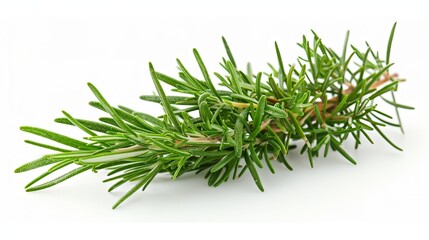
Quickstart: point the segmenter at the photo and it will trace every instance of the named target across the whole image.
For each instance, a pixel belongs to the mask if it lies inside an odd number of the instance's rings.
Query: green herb
[[[238,67],[226,39],[222,37],[227,57],[220,63],[226,72],[210,74],[197,49],[193,50],[200,73],[191,74],[178,59],[179,71],[177,79],[156,71],[150,62],[149,67],[152,79],[158,94],[141,96],[142,100],[158,103],[164,110],[164,115],[157,117],[121,106],[116,108],[109,104],[97,88],[89,83],[90,88],[99,102],[90,102],[90,105],[107,113],[110,117],[102,117],[97,121],[78,119],[63,111],[65,117],[56,119],[58,123],[75,126],[87,135],[81,141],[58,133],[34,127],[20,127],[25,131],[53,141],[62,146],[55,146],[26,139],[29,144],[56,151],[18,167],[15,172],[23,172],[46,166],[52,166],[26,186],[27,191],[35,191],[50,187],[86,171],[107,170],[109,178],[104,182],[116,181],[109,190],[110,192],[128,181],[137,183],[112,207],[115,208],[139,189],[145,189],[158,174],[169,173],[173,181],[190,172],[204,172],[210,186],[217,186],[230,179],[235,179],[248,172],[260,190],[264,190],[257,168],[268,167],[271,172],[275,173],[273,161],[277,161],[292,169],[286,158],[290,150],[300,148],[301,154],[307,154],[312,168],[315,158],[321,154],[326,157],[330,149],[337,152],[353,164],[357,163],[341,144],[350,137],[354,140],[356,149],[365,139],[373,143],[367,132],[374,131],[396,149],[402,150],[389,139],[383,131],[387,125],[403,128],[398,114],[396,123],[388,113],[378,107],[377,101],[382,100],[394,107],[397,114],[400,109],[414,109],[408,105],[397,103],[393,94],[403,80],[396,74],[388,74],[391,67],[391,49],[396,22],[389,37],[386,58],[382,59],[368,46],[362,51],[348,44],[349,31],[340,54],[324,45],[321,38],[313,32],[313,44],[305,36],[299,45],[304,51],[303,57],[297,59],[298,64],[287,65],[283,63],[279,45],[275,42],[273,54],[277,59],[278,68],[270,64],[271,72],[253,72],[249,63],[243,72]],[[43,183],[38,183],[50,174],[71,165],[76,166],[71,171]],[[162,84],[171,85],[176,95],[167,97]],[[215,77],[221,83],[217,88],[214,83]],[[350,46],[353,51],[346,53]]]

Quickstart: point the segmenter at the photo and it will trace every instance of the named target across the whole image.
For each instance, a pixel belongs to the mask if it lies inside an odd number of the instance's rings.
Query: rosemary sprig
[[[113,190],[127,182],[136,182],[135,186],[112,207],[115,208],[139,189],[145,189],[159,173],[170,173],[173,180],[188,172],[204,172],[210,186],[218,186],[229,179],[234,179],[249,171],[260,191],[265,191],[257,171],[266,165],[273,174],[275,170],[270,161],[277,160],[292,170],[286,157],[291,149],[297,148],[299,140],[303,142],[300,152],[307,154],[312,168],[314,164],[313,158],[323,154],[326,158],[330,149],[336,151],[353,164],[357,163],[341,145],[350,135],[355,141],[356,149],[363,141],[362,136],[373,143],[367,132],[375,130],[396,149],[401,150],[381,131],[388,125],[403,128],[398,116],[398,123],[392,122],[392,117],[378,108],[376,101],[381,99],[398,109],[414,109],[411,107],[397,103],[393,94],[402,80],[395,74],[389,74],[391,49],[396,22],[388,42],[386,59],[382,60],[369,45],[363,52],[351,45],[352,52],[347,55],[349,32],[340,55],[325,45],[314,31],[312,43],[304,36],[302,42],[298,44],[304,51],[303,57],[298,57],[298,65],[284,65],[279,46],[275,43],[278,68],[270,65],[272,71],[253,74],[249,64],[245,72],[238,69],[231,50],[225,38],[222,38],[228,58],[220,62],[226,74],[213,73],[221,83],[217,89],[198,51],[193,51],[203,78],[192,75],[178,59],[180,72],[177,79],[158,72],[149,62],[150,73],[158,94],[141,96],[143,100],[159,103],[163,107],[165,114],[157,118],[145,113],[137,112],[126,107],[112,107],[96,87],[89,83],[89,87],[99,102],[90,102],[90,105],[109,114],[98,121],[76,119],[66,112],[64,118],[57,118],[55,122],[76,126],[87,134],[84,141],[75,139],[43,129],[23,126],[21,130],[43,137],[63,145],[58,147],[29,140],[25,142],[41,147],[56,151],[19,167],[15,172],[22,172],[49,165],[49,169],[26,186],[26,191],[35,191],[53,186],[85,171],[105,169],[110,171],[105,182],[116,181],[108,191]],[[47,176],[69,165],[76,166],[73,170],[50,181],[35,185]],[[161,83],[169,85],[181,96],[166,96]],[[391,92],[391,100],[385,95]]]

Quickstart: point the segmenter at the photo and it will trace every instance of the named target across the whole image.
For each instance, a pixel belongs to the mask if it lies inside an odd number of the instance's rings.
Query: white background
[[[209,3],[182,1],[173,2],[143,3],[128,1],[77,2],[69,3],[58,1],[2,1],[0,5],[0,118],[2,129],[0,167],[0,219],[14,226],[36,223],[50,224],[72,222],[256,222],[286,221],[292,223],[316,224],[329,222],[344,225],[383,223],[416,225],[428,223],[429,209],[427,142],[428,131],[427,127],[428,55],[428,17],[424,15],[423,7],[409,1],[405,4],[392,3],[388,4],[362,1],[350,2],[291,3],[268,1],[263,3],[215,1]],[[252,62],[255,70],[268,70],[266,62],[275,62],[274,40],[278,41],[285,62],[293,62],[301,52],[296,45],[304,34],[310,35],[313,28],[327,45],[340,51],[346,30],[351,30],[350,42],[362,48],[367,40],[383,57],[392,24],[397,20],[398,24],[392,52],[393,70],[408,80],[400,86],[397,96],[399,102],[417,107],[415,111],[401,111],[406,134],[402,135],[398,129],[387,129],[387,134],[405,150],[400,153],[376,136],[376,145],[366,144],[356,152],[349,143],[347,147],[359,163],[355,167],[335,154],[315,160],[315,169],[310,169],[307,158],[293,153],[289,158],[295,170],[291,173],[278,165],[275,176],[263,170],[261,176],[266,191],[260,194],[248,173],[236,181],[231,181],[217,188],[209,188],[202,176],[186,175],[174,182],[167,176],[158,177],[144,193],[138,192],[115,211],[110,207],[127,189],[122,187],[118,192],[107,193],[108,184],[102,183],[106,172],[95,174],[88,172],[45,191],[30,193],[24,191],[25,184],[42,171],[13,174],[14,168],[43,154],[45,150],[24,144],[23,139],[40,139],[19,131],[19,126],[28,125],[41,127],[80,137],[85,136],[70,127],[53,123],[53,119],[61,116],[60,110],[66,110],[75,117],[95,119],[102,113],[90,107],[87,102],[94,99],[85,83],[93,82],[110,102],[155,114],[161,113],[159,107],[139,100],[138,95],[151,94],[154,90],[146,64],[151,60],[157,70],[175,76],[176,72],[175,58],[179,57],[189,69],[198,74],[191,48],[198,48],[210,72],[222,71],[218,63],[225,54],[220,36],[226,36],[240,68],[244,67],[248,61]]]

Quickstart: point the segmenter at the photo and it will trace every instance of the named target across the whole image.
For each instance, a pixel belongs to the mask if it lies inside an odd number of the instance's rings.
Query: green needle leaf
[[[24,142],[30,144],[44,148],[60,152],[67,152],[71,151],[71,150],[60,148],[53,146],[37,142],[29,140],[24,140]]]
[[[147,121],[151,123],[155,126],[163,125],[163,121],[148,114],[139,112],[134,112],[133,115],[141,119],[142,120]]]
[[[255,81],[255,90],[256,96],[259,100],[261,96],[261,82],[262,74],[261,72],[259,73],[258,74]]]
[[[194,100],[196,99],[191,100],[189,97],[179,96],[166,96],[170,104],[185,105],[194,105],[196,101]],[[141,98],[140,99],[151,102],[157,103],[161,103],[161,98],[160,96],[152,95],[143,95],[139,97]]]
[[[370,97],[369,95],[369,99],[372,100],[381,95],[390,91],[395,91],[397,87],[398,83],[397,81],[394,81],[389,84],[385,86],[371,95]]]
[[[334,149],[336,150],[348,160],[353,164],[355,165],[357,164],[355,160],[342,148],[340,147],[340,143],[333,137],[331,137],[330,140]]]
[[[394,35],[397,23],[395,22],[393,26],[390,34],[388,43],[387,47],[386,56],[386,64],[387,66],[390,62],[390,57],[391,51],[393,40]]]
[[[158,147],[168,152],[177,153],[175,154],[184,155],[190,155],[190,153],[173,148],[166,145],[152,138],[148,137],[145,138],[145,139],[151,142]]]
[[[119,126],[127,132],[132,134],[135,135],[137,134],[128,126],[128,125],[124,123],[122,119],[101,94],[95,86],[90,83],[88,83],[88,85],[91,90],[100,102],[103,107],[105,110],[105,111],[109,113],[118,125]]]
[[[177,87],[181,89],[185,89],[191,91],[195,91],[198,89],[193,86],[190,86],[185,83],[186,82],[180,81],[164,74],[157,72],[156,71],[156,75],[159,80],[173,87]]]
[[[349,95],[344,95],[341,101],[336,108],[331,114],[331,116],[333,116],[337,114],[339,112],[345,109],[342,108],[346,105]]]
[[[22,131],[31,133],[51,140],[77,149],[82,149],[86,150],[91,149],[97,149],[97,147],[91,146],[90,146],[86,143],[66,136],[53,132],[44,129],[33,127],[24,126],[20,128]]]
[[[296,130],[300,137],[304,140],[305,144],[309,147],[311,147],[311,144],[309,143],[307,138],[300,124],[296,118],[293,113],[289,114],[289,115]]]
[[[403,149],[399,147],[390,140],[378,127],[378,126],[372,123],[371,123],[375,130],[379,133],[381,137],[387,141],[390,145],[400,151],[403,151]]]
[[[226,37],[222,37],[222,40],[226,51],[229,59],[235,68],[237,67],[237,66],[233,57],[232,53],[228,44],[225,38]]]
[[[253,145],[249,145],[250,157],[252,161],[254,161],[259,168],[263,168],[262,162],[261,161],[256,153],[255,149],[254,149]]]
[[[235,156],[238,158],[240,158],[242,154],[243,148],[243,123],[241,119],[239,118],[238,117],[235,123],[234,130],[235,149]],[[246,108],[246,110],[242,112],[240,116],[244,119],[247,115],[248,110]]]
[[[48,165],[59,162],[65,159],[76,159],[87,156],[91,154],[91,151],[75,151],[73,152],[67,152],[48,155],[46,155],[40,158],[33,161],[27,163],[21,166],[14,171],[17,173],[22,172],[30,170]]]
[[[161,103],[163,107],[165,112],[174,126],[176,128],[177,132],[181,132],[181,129],[180,124],[168,100],[160,83],[157,77],[157,75],[151,63],[149,63],[149,68],[151,73],[152,79],[159,95],[161,99]]]
[[[26,191],[29,192],[36,191],[51,187],[68,179],[77,175],[90,169],[92,167],[90,166],[82,166],[80,167],[75,169],[61,176],[43,184],[33,187],[27,188]]]
[[[147,186],[148,183],[153,179],[156,174],[158,174],[162,167],[162,164],[158,163],[151,171],[142,178],[142,180],[131,189],[122,197],[116,202],[112,208],[114,209],[116,208],[124,201],[134,193],[145,185]]]
[[[210,169],[210,172],[214,173],[222,169],[223,167],[234,159],[236,158],[235,154],[236,153],[232,152],[230,153],[224,157],[215,165]]]
[[[218,99],[222,101],[222,100],[219,94],[215,88],[211,80],[208,72],[197,50],[194,47],[193,52],[200,68],[206,82],[211,91]]]
[[[262,122],[264,116],[266,103],[266,95],[262,96],[261,97],[259,100],[258,105],[255,116],[254,121],[254,125],[256,126],[260,126]]]
[[[82,130],[92,136],[96,136],[97,135],[84,125],[82,124],[71,116],[71,115],[64,111],[61,112],[67,117],[67,118],[70,122],[74,124],[74,125]]]
[[[275,46],[276,52],[277,57],[279,66],[279,85],[282,90],[284,88],[284,84],[286,79],[286,73],[284,67],[283,62],[279,48],[277,42],[275,42]]]
[[[181,158],[177,165],[177,168],[174,174],[173,175],[172,179],[175,180],[176,180],[176,179],[181,171],[186,161],[189,157],[190,156],[185,156]]]
[[[410,110],[414,110],[416,108],[409,106],[405,105],[396,103],[396,102],[391,101],[382,97],[381,97],[383,100],[391,105],[396,106],[394,107],[401,108]]]
[[[49,175],[57,170],[58,170],[69,165],[74,162],[67,160],[60,162],[44,173],[40,175],[34,179],[25,186],[26,189],[30,187],[36,183],[37,182]]]
[[[18,173],[28,171],[37,168],[55,163],[56,163],[62,160],[63,159],[59,159],[47,158],[43,157],[38,159],[27,163],[19,167],[15,170],[15,173]]]
[[[279,108],[269,105],[266,106],[266,111],[271,115],[274,117],[279,118],[287,118],[288,116],[288,114],[283,110]]]
[[[250,157],[248,152],[246,151],[244,151],[244,156],[246,164],[253,178],[255,183],[261,192],[264,192],[264,188],[261,182],[260,178],[254,165],[253,161],[250,160]]]
[[[89,129],[95,131],[103,133],[114,132],[125,132],[122,129],[109,125],[98,122],[91,121],[87,120],[79,119],[74,119]],[[65,118],[59,118],[55,119],[55,122],[64,124],[73,125],[74,125],[69,119]]]

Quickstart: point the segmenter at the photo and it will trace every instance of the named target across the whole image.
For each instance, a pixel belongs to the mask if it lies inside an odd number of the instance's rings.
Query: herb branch
[[[230,179],[236,179],[248,171],[260,190],[265,191],[257,170],[266,166],[275,174],[271,161],[278,161],[292,170],[287,158],[288,152],[298,147],[298,142],[302,140],[301,154],[307,154],[311,167],[315,166],[313,157],[326,156],[332,151],[336,151],[353,164],[357,163],[341,145],[349,138],[354,139],[356,148],[366,140],[373,143],[368,133],[375,130],[393,147],[402,151],[382,131],[387,126],[402,128],[398,109],[414,109],[396,102],[394,94],[402,80],[396,73],[390,75],[392,42],[396,26],[395,22],[389,39],[386,56],[384,60],[369,45],[362,51],[348,43],[349,31],[340,54],[325,45],[317,34],[312,32],[312,42],[304,36],[299,46],[304,52],[303,56],[298,58],[296,65],[287,65],[283,63],[279,45],[275,42],[275,52],[278,61],[276,66],[269,64],[271,71],[252,73],[250,63],[245,71],[239,70],[226,39],[222,39],[228,57],[222,59],[221,65],[225,73],[210,74],[197,49],[192,50],[201,72],[192,75],[178,59],[179,73],[177,79],[159,72],[149,63],[150,73],[158,94],[140,96],[142,100],[159,103],[164,110],[164,115],[157,117],[121,106],[113,107],[93,84],[87,84],[98,100],[90,105],[109,114],[98,121],[78,119],[63,110],[64,117],[54,120],[59,123],[76,126],[86,134],[83,141],[35,127],[21,127],[21,130],[54,141],[63,146],[59,147],[28,140],[29,144],[56,151],[16,168],[16,172],[23,172],[46,166],[50,168],[25,186],[27,191],[35,191],[48,188],[86,171],[109,170],[108,177],[104,182],[114,182],[109,192],[128,182],[135,182],[135,186],[112,207],[115,208],[137,191],[146,188],[159,173],[170,173],[173,181],[188,172],[204,173],[209,185],[216,187]],[[76,166],[70,172],[40,184],[40,180],[70,165]],[[395,108],[397,121],[378,107],[377,101],[383,101]],[[166,95],[162,84],[170,85],[177,96]],[[217,88],[214,83],[214,78],[221,83]]]

